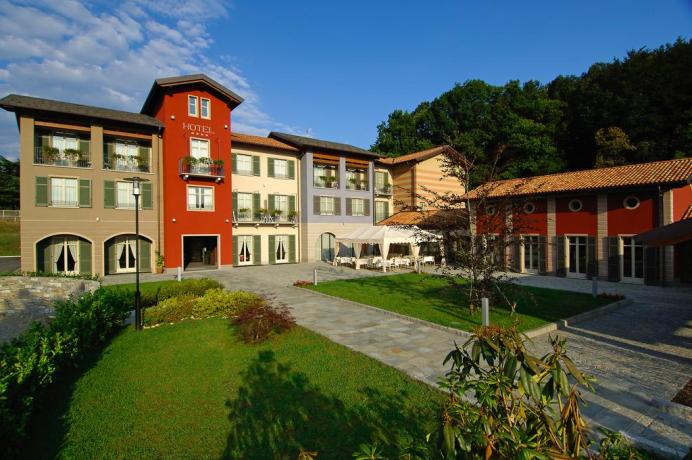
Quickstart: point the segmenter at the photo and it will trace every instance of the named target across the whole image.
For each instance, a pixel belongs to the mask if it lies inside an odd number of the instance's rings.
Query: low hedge
[[[154,291],[142,293],[141,300],[141,305],[145,308],[152,307],[167,299],[182,295],[191,295],[197,297],[203,296],[209,289],[223,289],[223,285],[217,281],[206,278],[200,279],[186,279],[179,282],[167,284],[159,288]]]
[[[0,347],[0,447],[0,456],[7,458],[17,455],[19,447],[26,438],[27,423],[58,372],[68,366],[74,366],[84,355],[86,351],[92,349],[107,340],[122,323],[132,308],[131,295],[125,292],[99,289],[93,293],[88,293],[76,300],[57,302],[55,306],[55,318],[47,327],[36,321],[25,333]]]
[[[147,308],[144,312],[144,324],[150,326],[162,323],[176,322],[186,318],[205,318],[219,316],[227,317],[234,316],[253,306],[266,305],[265,299],[259,295],[243,291],[236,291],[230,292],[220,288],[208,289],[201,297],[188,292],[174,297],[165,298],[153,307]]]

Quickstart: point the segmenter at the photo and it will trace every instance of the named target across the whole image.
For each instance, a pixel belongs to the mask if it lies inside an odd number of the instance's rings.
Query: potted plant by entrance
[[[155,266],[156,273],[163,273],[164,271],[164,256],[158,251],[156,251],[156,268]]]

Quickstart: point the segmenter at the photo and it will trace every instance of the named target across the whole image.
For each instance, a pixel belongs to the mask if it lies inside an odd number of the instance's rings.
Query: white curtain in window
[[[55,271],[60,272],[65,270],[65,262],[63,257],[63,262],[62,266],[58,266],[58,261],[63,253],[64,247],[64,240],[54,240],[53,245],[53,265]]]
[[[78,251],[77,242],[75,241],[69,241],[67,245],[70,254],[72,258],[75,262],[75,270],[73,271],[77,271],[78,255]]]

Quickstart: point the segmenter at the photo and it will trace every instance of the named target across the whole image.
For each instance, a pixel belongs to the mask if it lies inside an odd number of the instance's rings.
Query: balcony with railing
[[[261,209],[256,212],[246,208],[242,208],[236,211],[233,211],[233,224],[247,223],[255,225],[266,224],[273,224],[277,226],[283,224],[295,225],[297,221],[297,212],[289,212],[288,214],[280,213],[276,211],[270,212],[265,209]]]
[[[104,144],[104,152],[103,161],[104,169],[129,172],[151,172],[151,147],[124,144],[120,144],[108,142]],[[128,149],[120,149],[120,145],[127,145]],[[119,150],[123,152],[127,153],[120,153]]]
[[[349,169],[346,173],[346,190],[367,191],[368,189],[368,173],[367,169]]]
[[[209,158],[198,158],[187,156],[189,157],[184,157],[179,160],[179,172],[180,176],[187,180],[188,178],[192,177],[200,179],[208,179],[220,182],[225,177],[224,160],[212,160]]]
[[[81,168],[91,168],[91,157],[89,149],[60,149],[56,147],[52,147],[47,145],[42,145],[35,147],[33,163],[37,165],[44,165]]]
[[[375,192],[377,195],[384,196],[388,196],[392,195],[392,186],[389,184],[377,184],[375,188]]]

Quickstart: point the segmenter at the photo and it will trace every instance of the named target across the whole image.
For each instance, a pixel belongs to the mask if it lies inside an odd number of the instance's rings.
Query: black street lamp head
[[[137,176],[133,176],[135,177],[129,177],[124,179],[125,181],[132,182],[133,184],[133,195],[138,197],[141,193],[140,184],[143,182],[148,182],[149,180],[145,178],[141,178]]]

